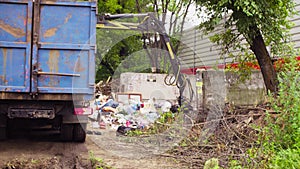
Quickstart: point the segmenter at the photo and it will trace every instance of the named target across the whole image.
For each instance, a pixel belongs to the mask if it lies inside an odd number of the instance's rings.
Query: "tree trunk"
[[[255,30],[258,30],[252,41],[250,48],[254,53],[259,64],[263,77],[264,81],[267,91],[269,91],[273,93],[275,93],[277,92],[278,82],[277,75],[275,70],[270,56],[266,48],[266,46],[261,34],[259,30],[257,29]]]

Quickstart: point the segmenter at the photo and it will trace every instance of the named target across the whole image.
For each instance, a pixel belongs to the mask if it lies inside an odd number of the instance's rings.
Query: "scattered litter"
[[[106,129],[106,123],[102,122],[100,122],[100,129]]]
[[[124,135],[128,135],[126,134],[130,131],[136,130],[134,128],[122,126],[119,126],[116,132],[116,135],[119,136]]]
[[[92,128],[99,128],[100,126],[98,122],[96,121],[97,122],[92,122]]]
[[[111,97],[102,94],[98,94],[96,99],[92,104],[94,108],[94,114],[88,117],[92,120],[92,128],[105,129],[115,130],[118,136],[125,135],[130,131],[138,129],[142,129],[149,128],[153,124],[154,124],[156,120],[160,118],[161,114],[172,111],[176,112],[178,107],[170,101],[162,101],[158,102],[154,99],[151,99],[143,103],[141,100],[124,97],[125,100],[120,100],[116,101]]]

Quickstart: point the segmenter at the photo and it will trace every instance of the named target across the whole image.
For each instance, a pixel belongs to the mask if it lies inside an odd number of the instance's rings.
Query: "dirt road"
[[[22,138],[15,138],[0,142],[0,168],[22,168],[24,161],[30,162],[33,167],[35,163],[41,163],[38,168],[53,168],[57,169],[64,168],[82,168],[86,169],[93,168],[91,165],[91,152],[97,159],[103,159],[103,162],[112,167],[118,169],[164,169],[185,168],[179,165],[174,159],[157,155],[155,156],[145,156],[142,158],[129,156],[127,159],[124,155],[120,156],[109,151],[110,148],[99,146],[95,140],[94,136],[88,135],[87,139],[85,143],[66,143],[57,141],[54,139],[50,140],[46,137],[32,138],[28,139]],[[26,165],[27,168],[31,168],[30,165]],[[101,136],[100,134],[98,139],[101,140]]]

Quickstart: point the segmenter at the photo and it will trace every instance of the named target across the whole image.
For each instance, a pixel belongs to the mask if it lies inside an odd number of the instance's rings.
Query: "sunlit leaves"
[[[294,4],[294,0],[209,0],[211,1],[203,0],[196,0],[197,4],[202,7],[200,8],[206,11],[208,19],[200,25],[202,28],[206,28],[206,30],[213,30],[220,21],[220,17],[222,17],[226,14],[228,19],[225,24],[227,26],[226,29],[235,29],[246,38],[247,42],[251,44],[251,40],[255,34],[251,28],[252,27],[257,26],[260,30],[262,34],[267,45],[271,45],[275,46],[281,44],[281,42],[286,41],[288,36],[288,30],[292,27],[293,23],[288,21],[287,17],[295,14]]]

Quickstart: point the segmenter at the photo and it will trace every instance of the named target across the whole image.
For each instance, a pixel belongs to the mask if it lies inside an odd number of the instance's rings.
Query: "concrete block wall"
[[[250,78],[243,82],[239,82],[239,77],[236,73],[230,72],[226,72],[226,79],[227,97],[227,102],[232,103],[238,105],[253,105],[261,103],[265,101],[266,91],[262,75],[260,71],[253,71],[250,77]]]
[[[221,70],[215,71],[217,70],[209,70],[202,72],[203,82],[203,90],[202,99],[200,95],[198,101],[202,102],[202,105],[216,104],[223,103],[223,104],[227,103],[231,103],[237,105],[253,105],[261,103],[265,100],[265,88],[263,79],[262,75],[260,71],[253,71],[249,79],[243,82],[239,81],[239,76],[233,72],[229,72]]]
[[[142,95],[143,100],[149,100],[154,98],[157,100],[165,100],[176,101],[179,95],[178,87],[174,86],[169,86],[165,84],[164,80],[167,74],[140,73],[128,72],[125,73],[122,73],[120,79],[120,92],[128,92],[141,93]]]
[[[194,96],[191,103],[194,109],[198,109],[204,106],[210,105],[214,105],[214,108],[221,109],[225,103],[229,103],[237,105],[255,105],[265,101],[265,88],[263,78],[260,71],[253,71],[249,79],[241,83],[239,76],[235,73],[222,70],[204,70],[200,76],[194,75],[187,75],[191,83],[191,87],[194,92]],[[179,89],[175,86],[167,86],[164,82],[164,78],[166,74],[137,73],[128,73],[130,72],[121,74],[121,79],[120,92],[134,92],[141,93],[144,100],[148,100],[154,97],[157,100],[165,100],[176,101],[179,95]],[[189,90],[187,86],[183,94],[185,97],[189,98],[190,94]],[[199,80],[203,82],[202,90],[196,85]]]

